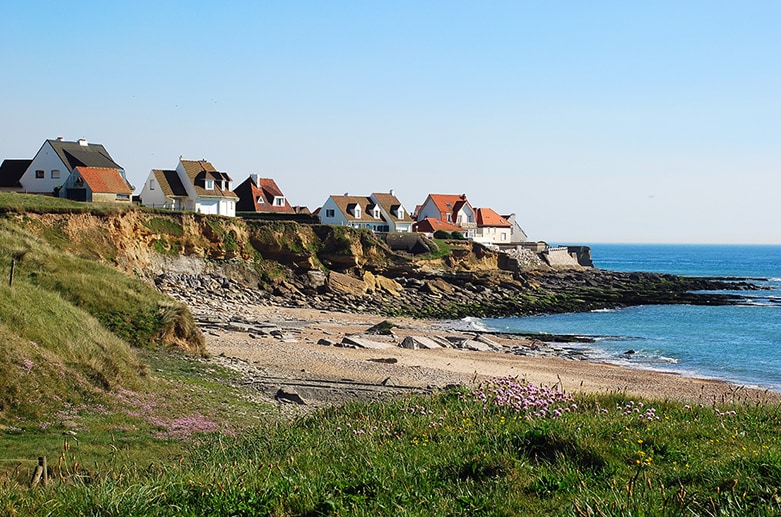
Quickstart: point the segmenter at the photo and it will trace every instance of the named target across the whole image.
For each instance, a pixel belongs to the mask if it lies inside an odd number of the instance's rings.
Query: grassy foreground
[[[781,410],[778,406],[690,406],[672,402],[646,403],[616,395],[575,397],[509,379],[498,379],[473,391],[462,389],[431,396],[333,408],[290,424],[271,418],[236,432],[210,429],[188,433],[186,441],[169,434],[170,443],[190,443],[152,461],[117,460],[111,453],[89,465],[89,476],[73,465],[88,465],[80,457],[86,439],[64,450],[61,477],[33,491],[9,476],[0,481],[0,512],[6,515],[603,515],[781,515]]]

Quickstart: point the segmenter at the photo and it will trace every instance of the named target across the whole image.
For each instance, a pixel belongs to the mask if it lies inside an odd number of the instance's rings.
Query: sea
[[[680,275],[748,279],[763,290],[733,292],[746,297],[743,303],[729,306],[651,305],[608,310],[527,317],[472,320],[470,325],[495,331],[563,334],[593,337],[595,342],[568,346],[580,347],[589,359],[629,367],[673,372],[685,375],[723,380],[739,385],[781,392],[781,245],[677,245],[595,244],[590,246],[595,267],[600,269],[629,272],[639,271],[669,273]]]

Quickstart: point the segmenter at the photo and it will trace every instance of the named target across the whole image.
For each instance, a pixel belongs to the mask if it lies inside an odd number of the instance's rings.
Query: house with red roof
[[[73,171],[67,178],[59,192],[59,196],[77,201],[92,202],[109,202],[130,203],[133,191],[120,169],[108,167],[96,167],[76,166]]]
[[[207,160],[185,160],[180,157],[179,164],[175,170],[152,170],[145,183],[139,196],[144,206],[235,217],[238,196],[232,191],[232,179],[227,173],[219,171]]]
[[[505,218],[490,208],[476,208],[477,227],[473,239],[477,242],[488,244],[510,244],[511,240],[511,232],[513,225]]]
[[[342,225],[368,229],[378,233],[401,232],[411,232],[413,221],[411,216],[392,191],[388,193],[374,193],[369,196],[330,196],[319,210],[318,214],[323,224]]]
[[[247,179],[234,189],[234,193],[239,197],[235,209],[239,212],[272,213],[282,213],[291,214],[296,213],[274,180],[270,178],[261,178],[256,174],[251,174]]]
[[[426,218],[421,221],[417,221],[413,226],[413,232],[422,233],[431,236],[438,231],[444,231],[450,233],[455,231],[460,232],[464,232],[461,227],[445,222],[440,219]]]
[[[477,227],[476,214],[474,209],[467,199],[466,194],[457,195],[443,194],[429,194],[424,202],[417,211],[417,221],[420,222],[426,219],[436,219],[448,224],[457,226],[459,231],[467,238],[474,238]]]

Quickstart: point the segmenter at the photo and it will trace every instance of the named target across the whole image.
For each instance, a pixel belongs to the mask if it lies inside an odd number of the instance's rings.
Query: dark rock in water
[[[636,351],[632,349],[630,349],[626,351],[625,350],[624,355],[632,355],[636,353]]]
[[[285,403],[292,403],[300,405],[306,405],[306,403],[301,396],[297,393],[293,391],[287,391],[281,387],[275,395],[275,400]]]

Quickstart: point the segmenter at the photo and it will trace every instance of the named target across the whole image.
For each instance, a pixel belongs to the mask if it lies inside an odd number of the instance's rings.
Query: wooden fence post
[[[31,488],[35,488],[39,484],[46,485],[48,481],[48,473],[46,457],[44,456],[38,458],[38,464],[35,468],[30,484]]]

